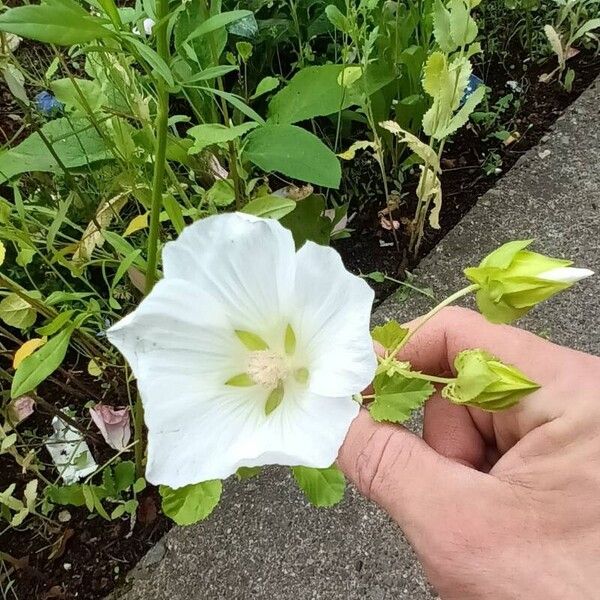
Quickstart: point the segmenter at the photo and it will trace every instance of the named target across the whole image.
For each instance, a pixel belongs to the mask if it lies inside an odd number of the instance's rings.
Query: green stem
[[[443,309],[459,299],[468,295],[478,290],[480,286],[477,284],[472,284],[456,292],[441,302],[422,317],[418,323],[404,338],[387,356],[383,361],[382,364],[390,365],[395,358],[396,354],[400,351],[423,325]]]
[[[155,155],[152,188],[152,196],[149,233],[147,245],[147,264],[145,288],[146,295],[152,290],[157,278],[158,242],[162,201],[163,184],[166,167],[166,152],[168,128],[169,91],[164,80],[159,75],[156,80],[157,98],[157,110],[155,122],[156,137],[155,146]],[[157,24],[155,29],[158,55],[168,64],[170,60],[167,23],[168,7],[168,0],[157,0],[156,9]],[[133,409],[133,414],[135,438],[135,456],[136,472],[138,477],[142,476],[144,471],[143,460],[144,435],[143,426],[143,407],[139,391]]]
[[[156,135],[154,168],[153,173],[151,212],[147,250],[147,266],[145,291],[147,295],[152,289],[156,281],[157,258],[158,250],[159,218],[162,207],[162,194],[166,163],[166,153],[168,125],[169,92],[162,77],[158,76],[156,80],[157,96],[157,112],[155,122]],[[168,13],[168,0],[158,0],[156,6],[157,23],[156,28],[157,52],[167,65],[169,62],[169,54],[168,35],[166,17]]]
[[[449,378],[441,377],[413,371],[401,369],[396,372],[408,378],[417,379],[428,381],[433,383],[448,384],[454,382],[456,378]]]

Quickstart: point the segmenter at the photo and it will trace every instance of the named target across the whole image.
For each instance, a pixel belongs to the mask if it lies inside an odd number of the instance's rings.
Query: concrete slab
[[[130,584],[113,596],[125,600],[160,599],[183,600],[241,600],[245,599],[300,600],[318,599],[337,600],[432,600],[436,595],[429,588],[412,551],[395,525],[379,510],[350,490],[341,506],[327,510],[310,508],[283,469],[273,468],[253,481],[227,483],[222,503],[208,521],[189,528],[173,528],[132,573]],[[493,248],[510,239],[536,237],[536,249],[575,260],[577,264],[600,271],[600,85],[597,81],[557,124],[544,145],[527,153],[493,191],[488,192],[465,218],[422,263],[418,271],[419,280],[432,286],[440,298],[464,285],[461,275],[462,267],[476,263]],[[600,277],[593,278],[547,303],[520,323],[523,327],[579,349],[600,354]],[[384,303],[374,315],[375,323],[391,318],[407,320],[430,308],[430,300],[415,295],[401,305],[392,299]]]

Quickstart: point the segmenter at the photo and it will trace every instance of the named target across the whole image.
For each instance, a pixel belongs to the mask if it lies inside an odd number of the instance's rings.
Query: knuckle
[[[374,432],[356,458],[355,471],[357,475],[357,484],[362,493],[370,499],[376,502],[384,504],[387,495],[394,486],[396,481],[402,479],[402,475],[408,467],[415,449],[415,444],[410,435],[405,432],[401,433],[398,429],[392,426],[382,426]]]

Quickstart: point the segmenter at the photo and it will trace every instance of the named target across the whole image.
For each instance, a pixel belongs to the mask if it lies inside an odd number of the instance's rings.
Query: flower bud
[[[488,411],[496,411],[510,408],[519,402],[523,397],[541,387],[526,377],[520,370],[513,366],[507,365],[483,350],[474,349],[461,352],[455,358],[455,368],[457,375],[455,381],[445,386],[442,391],[442,396],[454,403],[476,407]]]
[[[537,304],[568,288],[577,281],[593,274],[591,270],[570,267],[571,261],[552,258],[524,249],[531,244],[532,240],[523,240],[506,243],[483,259],[479,266],[465,269],[464,273],[470,281],[480,286],[476,296],[479,311],[492,323],[509,323],[522,316]]]

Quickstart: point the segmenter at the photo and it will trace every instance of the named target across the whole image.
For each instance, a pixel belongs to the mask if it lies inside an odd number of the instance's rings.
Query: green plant
[[[592,33],[600,27],[600,17],[594,17],[600,12],[600,3],[596,0],[556,0],[558,10],[553,24],[545,24],[544,30],[550,46],[558,61],[558,66],[552,71],[541,76],[540,81],[549,82],[555,77],[559,80],[567,91],[571,91],[576,72],[567,66],[567,61],[578,53],[576,45],[593,46],[600,51],[600,39]]]

